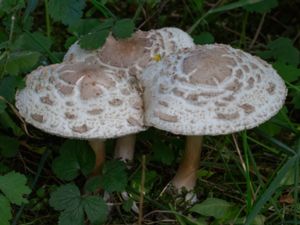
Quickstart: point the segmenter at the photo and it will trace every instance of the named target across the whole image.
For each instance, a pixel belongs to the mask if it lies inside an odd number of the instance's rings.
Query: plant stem
[[[144,192],[145,178],[146,162],[146,157],[144,154],[142,157],[142,173],[141,182],[140,197],[139,208],[139,212],[138,225],[142,225],[143,219],[143,210],[144,196]]]
[[[102,167],[105,160],[105,149],[104,140],[102,139],[91,139],[93,140],[89,140],[89,143],[94,152],[96,157],[94,170],[92,174],[94,175],[98,175],[100,172],[101,167]]]
[[[51,29],[50,20],[48,8],[48,0],[44,0],[45,9],[45,13],[46,27],[47,33],[46,31],[47,37],[49,37],[51,36]]]
[[[132,161],[134,156],[134,152],[136,136],[135,134],[130,134],[132,135],[128,135],[118,138],[116,144],[114,156],[115,159],[119,159],[125,162],[128,161]]]
[[[176,174],[172,181],[172,183],[176,189],[180,190],[180,189],[184,188],[189,191],[194,189],[193,188],[195,187],[197,178],[197,174],[196,174],[200,164],[200,159],[202,147],[202,143],[203,137],[201,136],[187,136],[186,139],[185,151],[178,169]]]

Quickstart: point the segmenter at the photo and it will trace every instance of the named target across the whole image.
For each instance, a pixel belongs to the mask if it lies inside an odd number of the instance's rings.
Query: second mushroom
[[[186,135],[186,145],[184,154],[176,174],[170,183],[178,190],[185,189],[192,192],[196,184],[197,173],[200,163],[200,157],[202,146],[202,136],[207,135],[222,135],[253,128],[269,119],[279,111],[284,103],[287,91],[283,81],[273,68],[266,62],[241,50],[235,49],[227,45],[216,44],[199,46],[170,55],[154,66],[148,68],[142,75],[142,84],[144,91],[145,120],[147,126],[152,126],[175,134]]]

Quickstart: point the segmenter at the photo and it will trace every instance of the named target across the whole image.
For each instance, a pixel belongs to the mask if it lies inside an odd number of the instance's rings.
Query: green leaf
[[[0,14],[3,13],[11,14],[14,11],[16,11],[25,7],[25,3],[24,0],[4,0],[0,1]]]
[[[112,19],[108,19],[103,22],[103,23],[98,26],[97,26],[90,32],[85,35],[82,36],[79,41],[80,47],[84,48],[85,49],[96,49],[102,46],[105,42],[110,32],[110,30],[113,24],[113,20]]]
[[[6,197],[1,194],[0,195],[0,211],[1,225],[10,225],[9,221],[12,219],[12,216],[10,203],[9,201]]]
[[[44,53],[48,50],[49,50],[52,44],[52,40],[48,37],[44,36],[41,32],[35,32],[33,33],[25,33],[21,34],[15,42],[13,46],[13,50],[30,51]]]
[[[230,211],[233,206],[232,204],[224,200],[216,198],[207,198],[207,199],[200,203],[193,206],[190,210],[192,212],[193,212],[206,216],[211,216],[217,219],[222,219]]]
[[[278,0],[262,0],[264,1],[260,1],[260,2],[245,6],[244,8],[248,11],[250,12],[254,12],[261,13],[261,14],[270,12],[271,10],[272,9],[278,6]]]
[[[108,213],[108,208],[104,200],[101,198],[97,196],[88,196],[83,199],[83,204],[84,210],[87,215],[88,218],[92,224],[93,225],[98,225],[102,224],[106,221]]]
[[[7,76],[0,80],[0,96],[4,97],[7,101],[12,102],[14,101],[15,94],[16,88],[20,88],[23,87],[24,83],[23,79],[21,77]]]
[[[299,65],[300,58],[300,54],[298,49],[293,46],[293,42],[288,38],[285,38],[281,37],[269,43],[267,46],[269,50],[261,52],[258,54],[263,58],[268,59],[272,58],[283,63],[289,64],[295,66]]]
[[[291,82],[296,81],[299,77],[300,79],[300,69],[299,69],[292,65],[288,65],[284,63],[280,62],[277,62],[273,64],[273,66],[285,81]]]
[[[94,29],[101,25],[99,19],[80,19],[80,20],[73,24],[68,28],[69,32],[70,32],[77,36],[85,35],[92,31]]]
[[[81,204],[81,196],[80,191],[76,185],[72,183],[60,186],[57,190],[52,193],[51,194],[49,202],[50,206],[59,211],[66,210],[72,210],[78,208]]]
[[[70,25],[78,21],[81,17],[83,13],[83,9],[85,8],[85,0],[63,0],[65,1],[57,0],[49,0],[49,12],[54,21],[60,21],[64,24],[66,25]]]
[[[31,70],[37,63],[39,59],[40,55],[40,53],[36,52],[26,51],[23,51],[19,52],[15,52],[10,54],[6,65],[6,72],[11,75],[17,75],[20,73],[27,72]],[[1,65],[1,61],[0,63]]]
[[[105,163],[102,171],[102,175],[100,183],[101,187],[105,189],[108,192],[113,192],[115,191],[120,192],[125,190],[127,183],[127,178],[126,167],[124,163],[118,160],[113,160]]]
[[[86,181],[86,182],[84,186],[85,193],[86,192],[93,192],[97,191],[100,187],[101,183],[101,176],[94,176],[90,178]]]
[[[61,212],[59,219],[58,225],[84,225],[84,212],[82,207],[81,205],[75,208],[72,208],[72,210],[68,210]]]
[[[168,146],[164,142],[157,140],[159,141],[155,141],[153,145],[153,160],[157,162],[161,162],[166,165],[171,165],[175,158],[174,151]]]
[[[17,153],[19,149],[19,141],[17,139],[7,136],[0,136],[0,151],[1,155],[8,158],[10,157],[14,157]]]
[[[149,193],[158,181],[160,179],[158,174],[153,170],[147,170],[146,174],[145,175],[144,191],[145,193]],[[137,192],[140,192],[141,190],[141,182],[142,172],[141,170],[137,173],[136,173],[132,179],[130,184],[133,189]]]
[[[203,32],[198,35],[193,36],[194,43],[197,44],[211,44],[215,42],[214,36],[209,32]]]
[[[68,140],[61,146],[60,151],[60,156],[56,158],[53,162],[52,167],[53,171],[56,175],[60,179],[69,181],[75,179],[80,173],[80,172],[86,176],[93,170],[95,163],[95,155],[91,148],[87,144],[86,142],[77,140]]]
[[[23,203],[27,203],[27,201],[23,196],[28,194],[31,192],[30,188],[26,185],[27,179],[23,174],[17,173],[14,171],[2,176],[0,176],[0,191],[8,198],[10,202],[15,204],[20,205]]]
[[[294,95],[292,102],[294,105],[296,109],[300,109],[300,92],[298,92],[295,94]]]
[[[121,19],[123,20],[118,20],[114,25],[112,29],[112,32],[115,37],[123,39],[125,38],[129,38],[132,34],[135,28],[135,25],[133,20],[131,19]]]
[[[0,124],[1,128],[6,129],[11,129],[13,132],[15,136],[20,136],[24,134],[23,130],[19,127],[18,126],[15,122],[10,116],[7,112],[4,112],[0,114]]]

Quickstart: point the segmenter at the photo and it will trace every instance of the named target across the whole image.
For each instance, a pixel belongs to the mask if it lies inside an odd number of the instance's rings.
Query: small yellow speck
[[[155,55],[151,58],[157,62],[159,62],[161,59],[161,55],[159,54],[157,54]]]

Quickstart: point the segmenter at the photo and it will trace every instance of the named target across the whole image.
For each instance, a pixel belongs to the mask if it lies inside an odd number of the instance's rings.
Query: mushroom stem
[[[202,147],[202,141],[203,137],[201,136],[187,136],[186,139],[185,149],[184,154],[181,161],[178,169],[175,176],[172,181],[171,181],[173,185],[177,190],[182,190],[180,189],[184,188],[188,191],[189,191],[193,190],[196,184],[197,177],[196,173],[199,167],[200,163],[200,158]]]
[[[128,135],[118,138],[116,144],[114,156],[115,159],[119,159],[125,162],[129,162],[133,160],[136,136],[135,134],[132,134]]]
[[[100,172],[102,166],[103,166],[105,159],[105,149],[104,140],[102,139],[93,139],[88,141],[95,154],[95,165],[94,169],[92,173],[94,175],[98,175]]]

